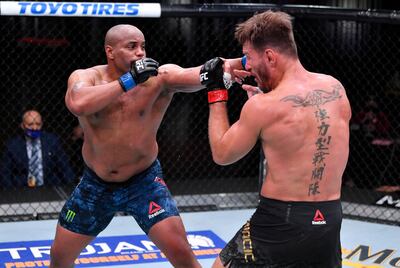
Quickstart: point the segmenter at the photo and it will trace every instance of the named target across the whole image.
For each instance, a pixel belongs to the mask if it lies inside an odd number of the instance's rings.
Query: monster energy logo
[[[68,222],[72,222],[76,214],[74,211],[70,210],[68,210],[66,216],[66,221]]]

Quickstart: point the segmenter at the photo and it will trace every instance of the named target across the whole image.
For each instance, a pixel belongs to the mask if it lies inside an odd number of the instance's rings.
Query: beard
[[[271,74],[270,73],[265,66],[260,67],[262,68],[258,68],[254,70],[254,73],[255,79],[259,88],[265,93],[270,91],[270,87],[269,83],[271,78]]]

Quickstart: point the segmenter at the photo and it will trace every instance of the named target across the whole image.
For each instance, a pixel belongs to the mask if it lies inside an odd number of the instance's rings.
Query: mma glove
[[[228,89],[231,85],[230,74],[224,73],[223,68],[223,61],[220,57],[216,57],[209,60],[201,67],[200,74],[200,80],[201,84],[206,86],[208,93],[208,100],[209,104],[220,102],[226,102],[228,99]]]
[[[123,90],[126,92],[133,88],[138,84],[142,83],[148,80],[152,76],[158,76],[158,71],[159,63],[153,59],[149,58],[142,58],[142,59],[132,62],[130,71],[121,76],[118,80]]]

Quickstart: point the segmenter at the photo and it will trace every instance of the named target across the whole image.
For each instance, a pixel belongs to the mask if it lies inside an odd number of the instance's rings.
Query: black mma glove
[[[208,91],[208,100],[209,104],[220,102],[226,102],[228,99],[228,93],[227,88],[231,87],[231,82],[229,78],[224,79],[224,72],[222,67],[224,62],[221,58],[217,57],[207,61],[202,67],[200,71],[200,81],[202,85],[205,85]]]
[[[146,81],[152,76],[157,76],[158,72],[159,63],[151,58],[142,58],[142,59],[132,62],[130,71],[121,76],[118,80],[122,88],[125,92],[133,88],[138,84]]]

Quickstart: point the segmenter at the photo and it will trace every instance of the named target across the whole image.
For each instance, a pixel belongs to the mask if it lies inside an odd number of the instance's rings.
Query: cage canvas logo
[[[75,262],[75,267],[90,267],[114,265],[129,265],[143,263],[167,262],[167,260],[165,256],[146,235],[132,235],[128,236],[97,237],[94,241],[85,248]],[[52,240],[43,240],[39,241],[32,241],[10,242],[0,243],[0,267],[12,268],[15,267],[42,267],[49,266],[50,262],[50,249]],[[222,239],[213,232],[209,230],[200,231],[187,232],[187,237],[195,255],[198,259],[209,258],[215,258],[226,244]]]

